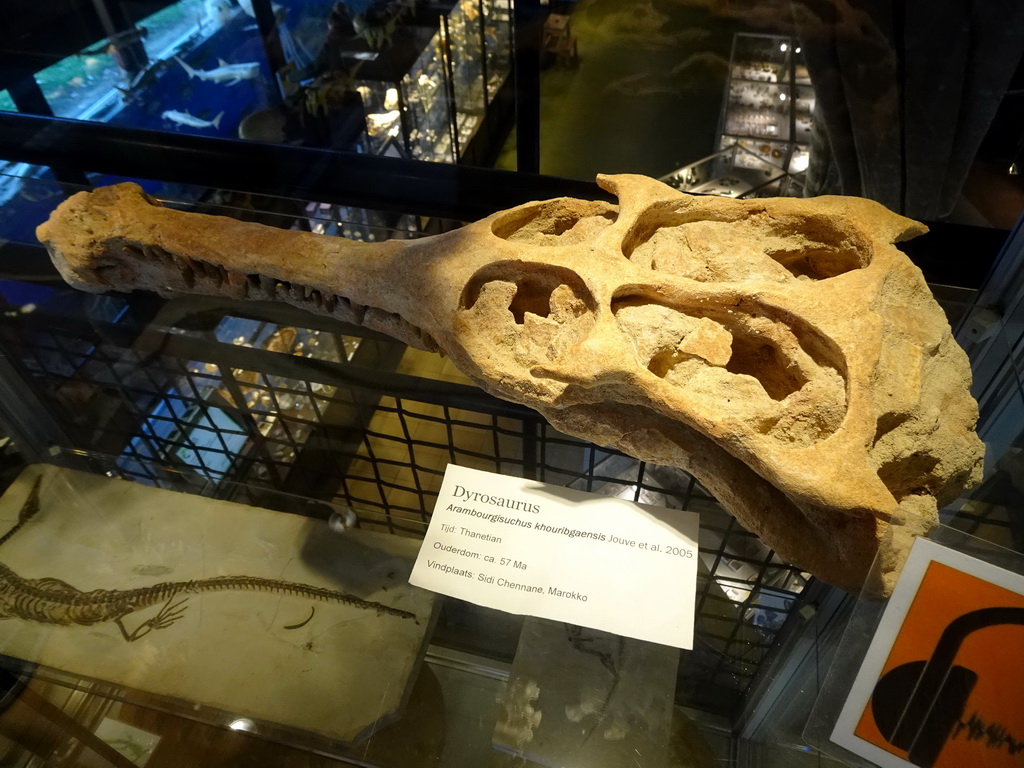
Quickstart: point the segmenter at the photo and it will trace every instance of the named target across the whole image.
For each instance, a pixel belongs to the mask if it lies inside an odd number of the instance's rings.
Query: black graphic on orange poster
[[[1024,596],[940,563],[931,562],[889,653],[882,673],[854,732],[857,736],[921,768],[1024,768]]]

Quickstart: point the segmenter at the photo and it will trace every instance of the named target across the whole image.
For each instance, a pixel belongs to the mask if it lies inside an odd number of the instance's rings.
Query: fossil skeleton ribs
[[[150,289],[164,296],[192,293],[280,301],[390,334],[414,347],[441,351],[488,393],[533,407],[559,429],[654,463],[673,465],[692,473],[745,525],[788,561],[843,588],[888,594],[913,538],[937,524],[937,510],[980,479],[984,448],[974,431],[978,408],[971,397],[969,364],[918,270],[893,244],[926,231],[924,227],[861,198],[735,200],[686,196],[643,176],[598,177],[619,203],[561,199],[525,204],[449,233],[421,240],[361,243],[167,209],[130,183],[74,195],[37,232],[67,282],[88,291]],[[879,551],[881,570],[870,569]]]

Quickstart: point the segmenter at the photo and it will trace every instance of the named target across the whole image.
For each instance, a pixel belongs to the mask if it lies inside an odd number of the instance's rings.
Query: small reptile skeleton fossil
[[[400,618],[414,618],[416,614],[338,591],[289,581],[247,576],[222,576],[194,580],[160,583],[147,587],[126,590],[104,589],[83,591],[57,578],[23,578],[0,562],[0,618],[17,618],[47,624],[88,626],[105,622],[115,622],[126,642],[134,642],[154,630],[167,628],[184,615],[188,595],[226,591],[254,591],[310,598],[316,600],[345,604]],[[4,542],[39,510],[40,476],[35,482],[19,514],[18,523],[0,541]],[[130,632],[123,622],[129,615],[163,603],[160,611]]]

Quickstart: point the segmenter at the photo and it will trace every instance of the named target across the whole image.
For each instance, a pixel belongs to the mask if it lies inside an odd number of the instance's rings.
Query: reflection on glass
[[[494,98],[502,84],[510,73],[511,65],[511,0],[481,0],[484,23],[484,42],[488,88],[488,99]]]
[[[35,78],[53,113],[60,117],[77,118],[93,108],[99,101],[114,97],[116,86],[122,83],[123,72],[116,62],[112,53],[113,47],[106,41],[101,41],[87,51],[61,60],[37,73]]]
[[[166,130],[184,130],[211,135],[235,136],[242,117],[266,105],[269,91],[259,82],[265,67],[263,49],[251,18],[225,0],[182,0],[148,16],[127,30],[110,29],[110,36],[37,72],[35,79],[55,116]],[[0,108],[9,108],[7,101],[0,99]]]
[[[455,163],[479,128],[488,105],[510,73],[511,14],[509,0],[457,0],[444,15],[396,13],[392,30],[372,47],[352,24],[351,13],[339,14],[337,4],[326,19],[328,5],[273,5],[283,61],[268,62],[250,3],[231,0],[180,0],[140,20],[105,21],[106,37],[34,74],[44,98],[56,116],[165,131],[348,148],[359,146],[370,153]],[[0,110],[15,110],[11,94],[0,91]]]
[[[510,16],[508,2],[486,0],[459,0],[435,31],[416,26],[398,27],[386,47],[376,50],[355,69],[355,90],[359,93],[366,116],[365,150],[371,154],[400,156],[439,162],[456,162],[466,149],[481,124],[489,102],[509,74],[510,38]]]
[[[169,55],[173,51],[183,46],[192,35],[212,32],[225,24],[234,14],[226,0],[182,0],[147,17],[139,24],[148,31],[142,42],[151,61],[159,61]]]
[[[439,31],[430,40],[406,75],[402,78],[401,87],[408,109],[409,132],[408,143],[413,158],[453,163],[456,159],[451,142],[450,125],[450,107],[448,98],[447,79],[442,56],[442,39]]]
[[[787,37],[753,34],[735,34],[733,40],[729,74],[721,114],[717,153],[665,175],[661,180],[682,191],[738,198],[803,196],[804,176],[808,163],[815,95],[799,46]]]
[[[483,82],[483,61],[481,50],[483,16],[480,11],[478,0],[463,0],[456,4],[449,16],[448,27],[449,44],[452,51],[452,63],[454,78],[454,84],[459,111],[474,114],[481,113],[485,105]]]

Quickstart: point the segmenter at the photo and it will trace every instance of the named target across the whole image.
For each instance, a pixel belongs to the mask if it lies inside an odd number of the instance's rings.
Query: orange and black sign
[[[880,762],[893,765],[906,764],[928,768],[1024,768],[1024,595],[934,559],[926,564],[923,575],[867,701],[852,730],[857,738],[897,758]]]

